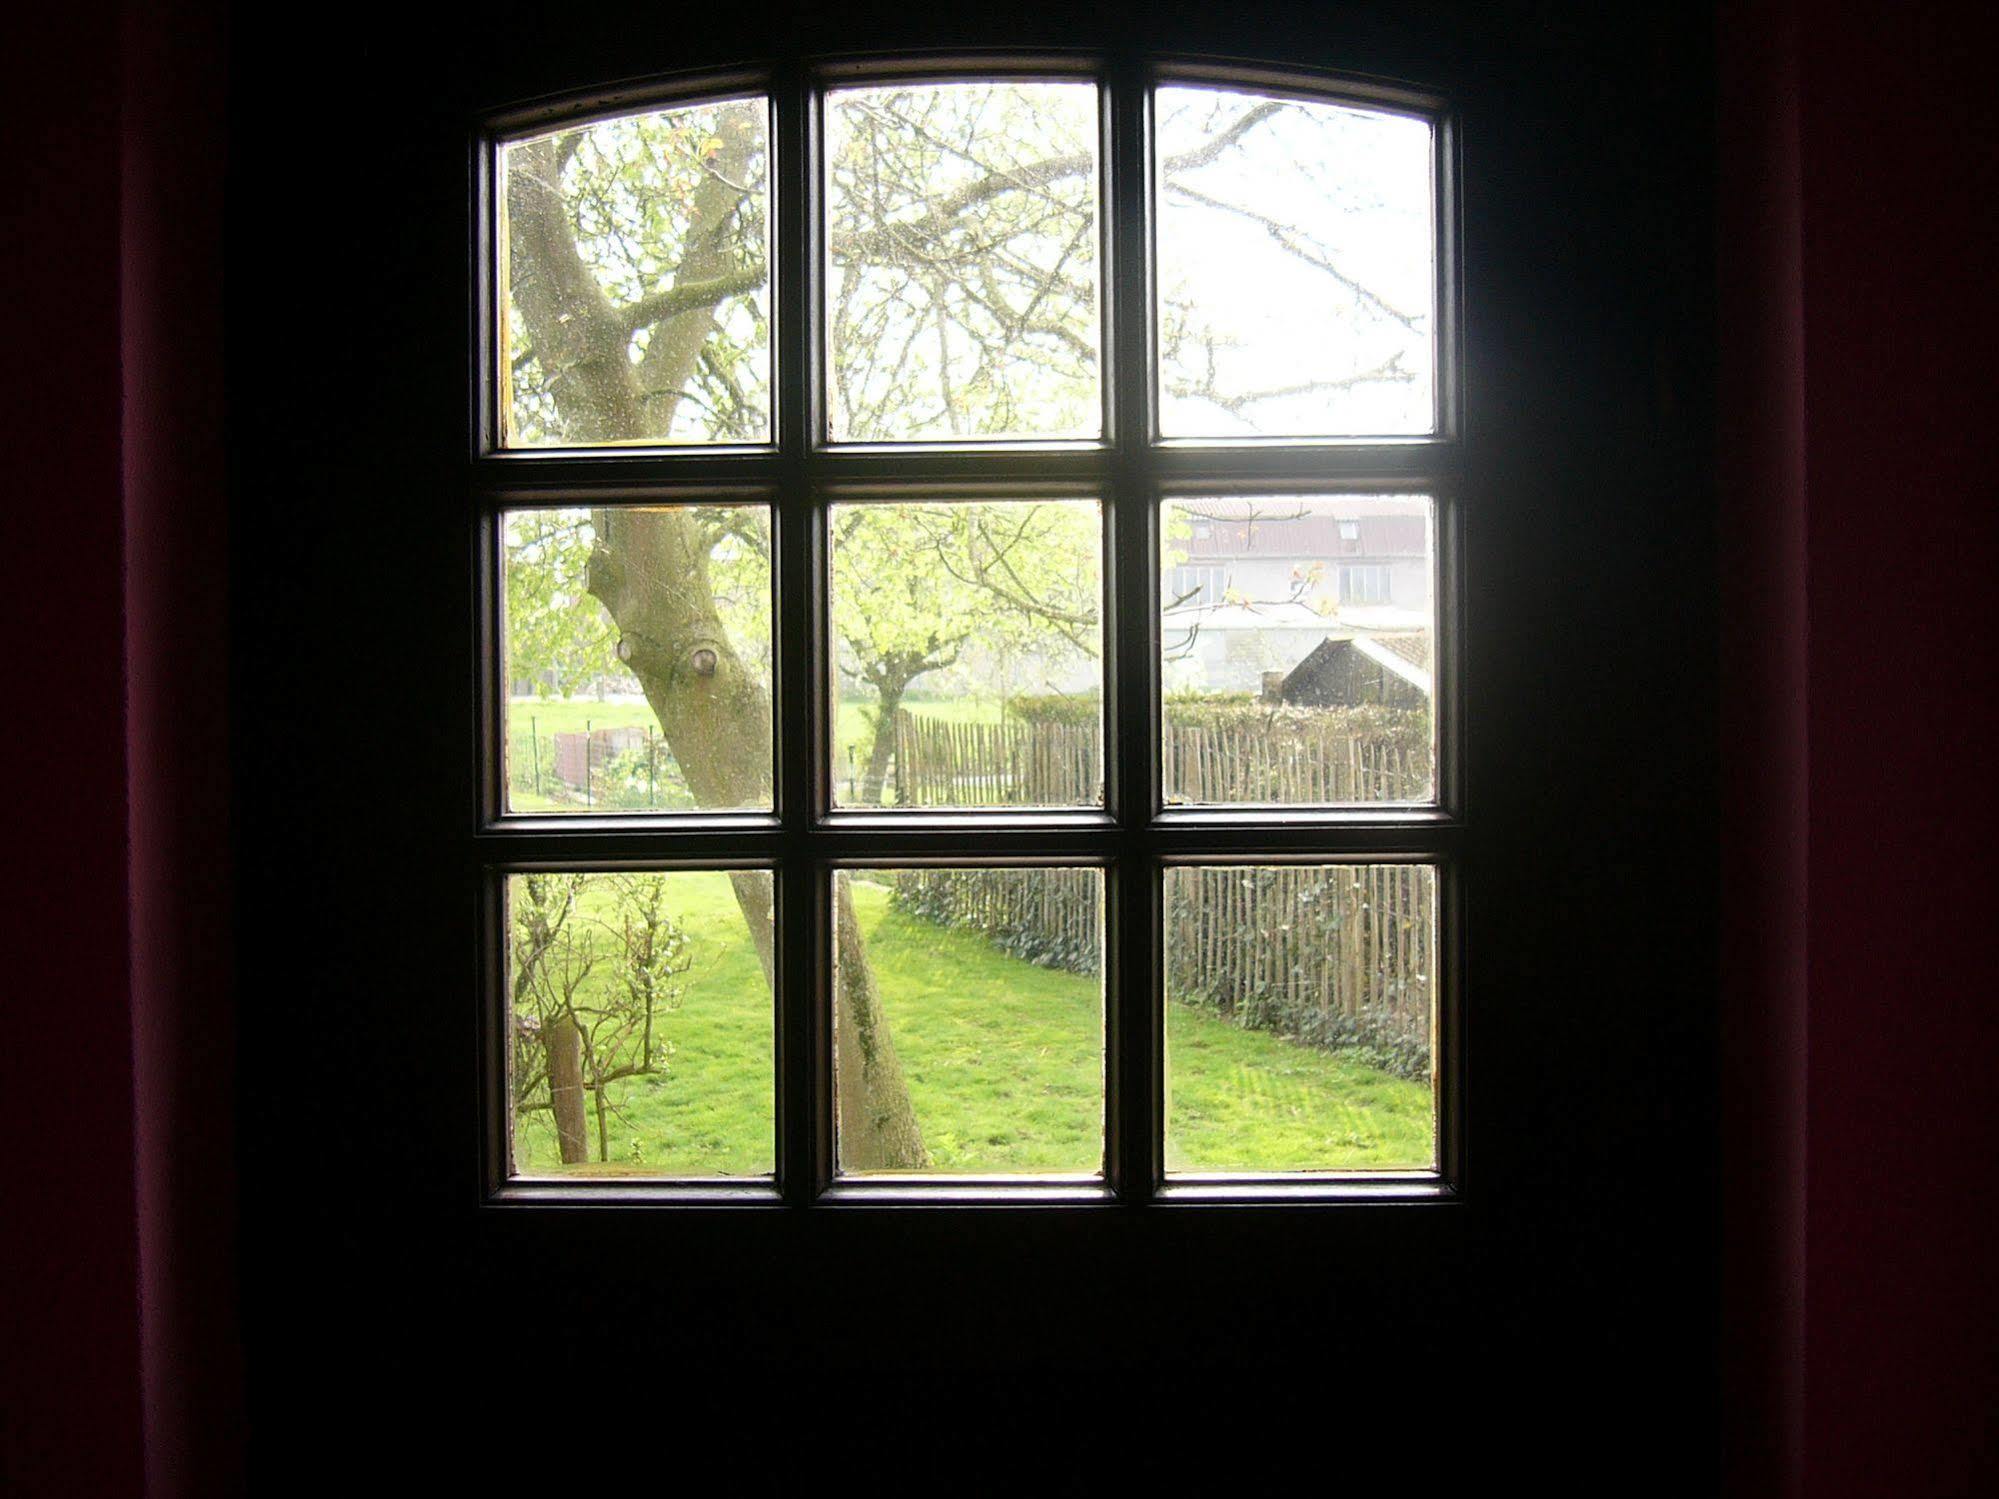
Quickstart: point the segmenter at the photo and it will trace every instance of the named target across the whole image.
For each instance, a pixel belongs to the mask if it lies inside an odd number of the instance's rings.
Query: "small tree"
[[[1057,504],[993,503],[944,505],[853,506],[842,512],[836,528],[835,622],[841,675],[873,693],[874,736],[858,801],[861,806],[880,805],[894,738],[894,720],[907,691],[920,676],[956,666],[968,645],[1001,656],[1030,655],[1046,667],[1098,653],[1098,558],[1096,517],[1085,507]]]
[[[545,1110],[552,1114],[561,1162],[574,1165],[588,1160],[585,1091],[594,1105],[598,1161],[609,1162],[608,1118],[618,1111],[608,1089],[623,1079],[664,1071],[669,1048],[659,1028],[660,1017],[678,1006],[690,961],[685,935],[666,909],[667,877],[656,873],[589,877],[582,874],[528,874],[514,881],[514,1109],[519,1118]],[[610,918],[592,919],[578,913],[592,879],[606,881],[615,901]]]

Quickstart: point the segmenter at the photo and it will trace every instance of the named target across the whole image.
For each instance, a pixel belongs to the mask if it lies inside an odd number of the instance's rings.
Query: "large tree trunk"
[[[905,1170],[924,1167],[929,1160],[893,1043],[845,875],[835,882],[834,1063],[839,1169],[851,1172]],[[774,981],[770,881],[744,872],[731,876],[736,898],[745,916],[767,979]]]
[[[718,809],[766,804],[770,793],[770,707],[766,690],[746,668],[724,630],[709,584],[710,538],[686,509],[607,509],[594,512],[596,543],[589,565],[589,589],[607,608],[622,635],[620,653],[642,686],[697,804]],[[560,370],[555,396],[575,435],[589,441],[665,432],[714,322],[712,305],[683,312],[658,323],[640,366],[628,359],[629,332],[580,259],[560,194],[558,144],[552,140],[517,148],[508,189],[509,228],[515,255],[514,293],[530,341],[547,370]],[[836,1045],[836,1091],[842,1102],[841,1162],[847,1170],[917,1169],[929,1163],[850,904],[842,894],[838,926],[852,938],[836,968],[836,1012],[856,1030],[853,1045]],[[743,180],[749,149],[746,135],[726,129],[715,175],[695,193],[692,251],[674,279],[683,286],[725,268],[725,248],[702,228],[724,223],[737,202],[727,184]],[[767,978],[775,982],[768,882],[737,876],[732,886]]]
[[[928,1164],[927,1156],[852,903],[847,875],[836,876],[835,1029],[834,1034],[839,1167],[843,1171],[908,1169]]]

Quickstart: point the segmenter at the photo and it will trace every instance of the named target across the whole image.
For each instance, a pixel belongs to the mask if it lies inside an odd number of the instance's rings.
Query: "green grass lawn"
[[[856,880],[853,899],[935,1171],[1096,1171],[1101,1164],[1102,1036],[1100,984],[1091,977],[1033,966],[999,952],[975,933],[945,928],[891,908],[885,887]],[[1379,1169],[1428,1165],[1434,1157],[1431,1089],[1177,1004],[1168,1010],[1169,1168],[1177,1170]],[[772,1169],[771,1001],[724,876],[675,875],[673,912],[688,934],[693,960],[681,1006],[664,1021],[672,1049],[667,1072],[614,1086],[609,1163],[579,1170],[698,1176],[760,1174]],[[517,1130],[517,1167],[533,1175],[559,1170],[546,1114],[531,1116]]]

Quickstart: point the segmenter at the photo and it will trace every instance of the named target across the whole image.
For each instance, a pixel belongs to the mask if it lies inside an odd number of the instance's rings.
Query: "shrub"
[[[1095,692],[1072,694],[1034,694],[1017,696],[1007,702],[1005,711],[1009,717],[1024,724],[1037,725],[1093,726],[1098,722],[1102,711],[1101,696]]]

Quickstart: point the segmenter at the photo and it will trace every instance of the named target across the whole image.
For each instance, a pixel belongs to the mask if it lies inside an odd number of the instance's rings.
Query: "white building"
[[[1172,501],[1165,510],[1162,640],[1166,690],[1262,691],[1265,673],[1287,674],[1327,638],[1351,637],[1373,652],[1372,637],[1385,637],[1399,657],[1420,659],[1427,672],[1434,606],[1434,552],[1430,503],[1417,497],[1371,495],[1326,497],[1251,497]]]

